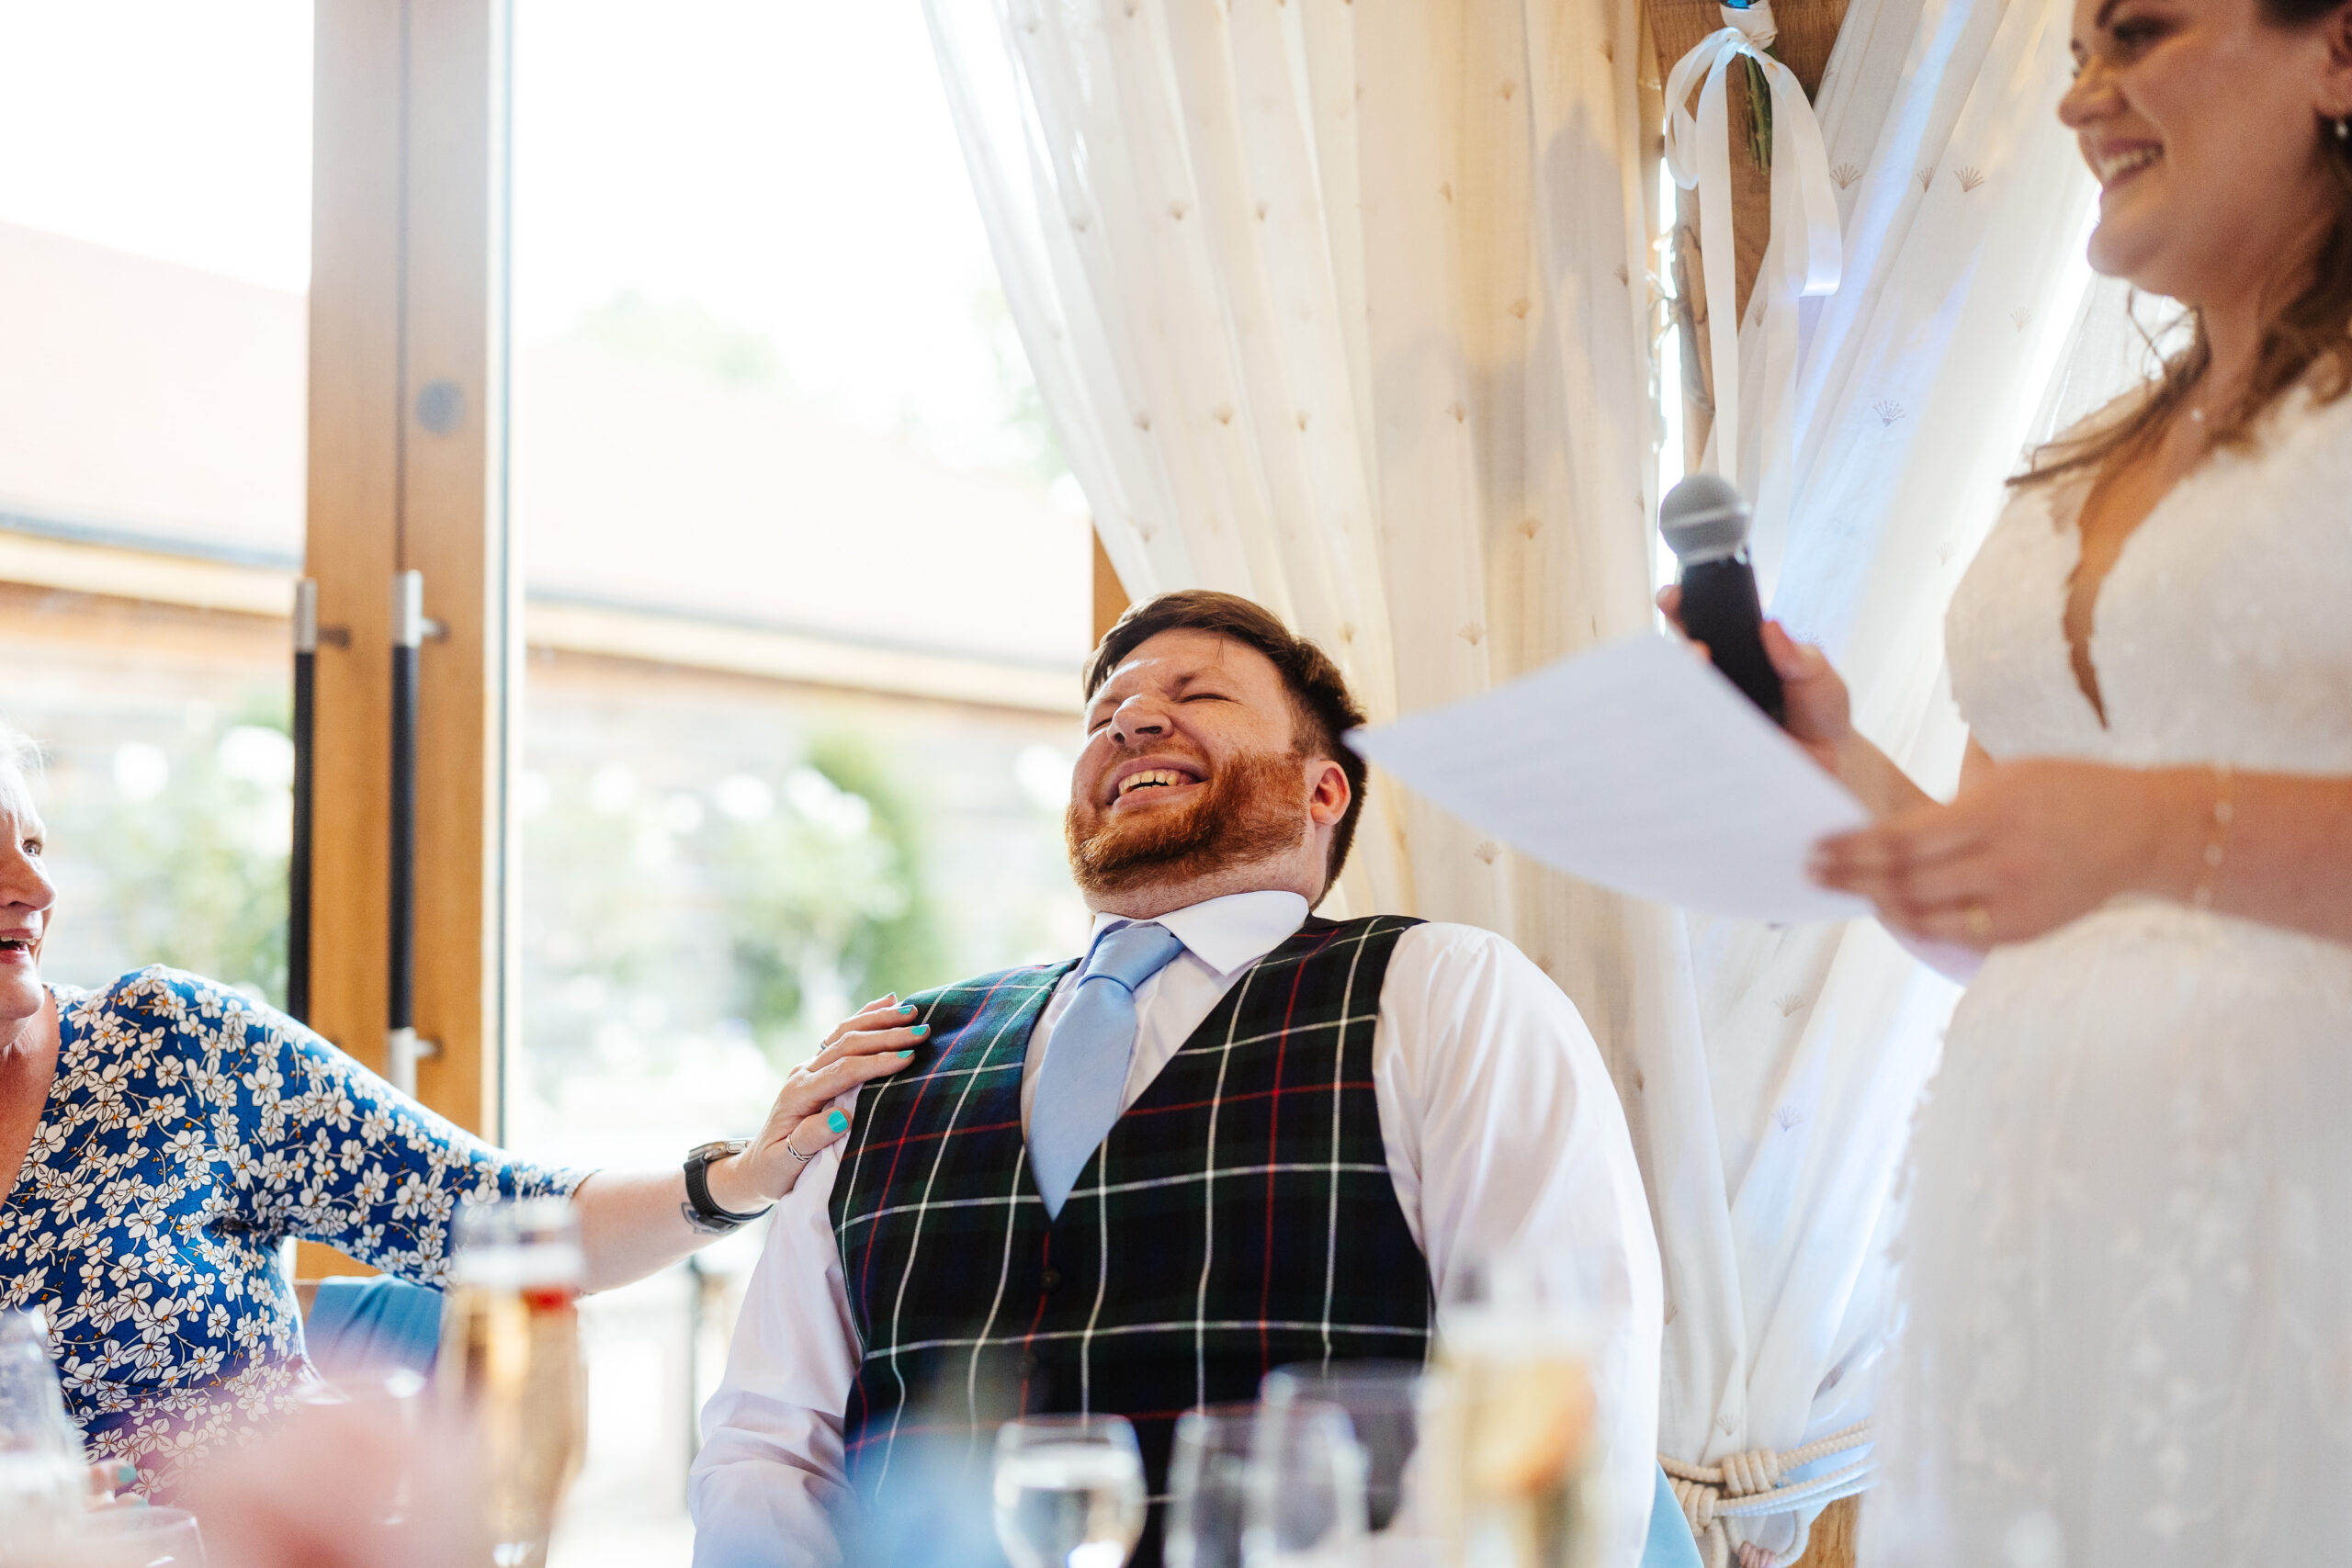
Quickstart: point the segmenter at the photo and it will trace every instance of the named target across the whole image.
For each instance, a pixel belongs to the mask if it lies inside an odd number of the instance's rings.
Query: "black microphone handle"
[[[1680,619],[1687,637],[1706,646],[1715,667],[1777,723],[1785,723],[1785,702],[1781,682],[1762,645],[1760,604],[1750,563],[1742,555],[1686,566],[1681,572]]]

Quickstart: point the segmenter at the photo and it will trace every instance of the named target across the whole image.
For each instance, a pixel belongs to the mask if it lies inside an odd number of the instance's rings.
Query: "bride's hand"
[[[1832,775],[1845,778],[1847,753],[1856,739],[1850,717],[1850,702],[1845,683],[1818,648],[1792,638],[1777,621],[1766,620],[1761,627],[1765,652],[1782,682],[1785,705],[1784,730]],[[1671,584],[1658,593],[1656,604],[1676,631],[1688,637],[1679,616],[1680,590]],[[1690,646],[1704,651],[1704,645],[1694,642]]]
[[[891,995],[877,999],[828,1033],[819,1053],[791,1071],[761,1131],[739,1156],[713,1166],[707,1175],[714,1199],[729,1211],[748,1213],[777,1201],[796,1184],[806,1159],[847,1134],[852,1112],[830,1103],[858,1086],[907,1066],[928,1027],[911,1024],[914,1009]]]
[[[1889,926],[1919,938],[1984,951],[1998,943],[2030,940],[2069,922],[2125,891],[2153,890],[2153,874],[2174,840],[2196,834],[2199,799],[2179,775],[2058,761],[2029,761],[1984,766],[1949,806],[1929,804],[1900,812],[1867,829],[1826,840],[1816,851],[1812,871],[1822,885],[1868,897]]]

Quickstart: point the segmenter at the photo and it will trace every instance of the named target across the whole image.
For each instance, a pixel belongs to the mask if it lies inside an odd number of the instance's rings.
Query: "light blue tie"
[[[1125,1087],[1138,1028],[1135,991],[1182,951],[1182,942],[1162,924],[1131,924],[1110,931],[1096,942],[1073,997],[1052,1031],[1035,1084],[1028,1136],[1033,1174],[1049,1216],[1057,1216],[1081,1170],[1124,1110]]]

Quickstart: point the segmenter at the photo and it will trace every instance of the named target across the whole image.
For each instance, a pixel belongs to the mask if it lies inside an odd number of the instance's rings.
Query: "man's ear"
[[[1308,764],[1311,791],[1309,798],[1310,820],[1317,827],[1334,827],[1343,818],[1352,799],[1352,791],[1345,772],[1338,762],[1322,758]]]
[[[2324,119],[2333,121],[2352,118],[2352,5],[2340,5],[2322,24],[2328,45],[2328,62],[2313,107]],[[2335,135],[2333,125],[2324,126],[2323,134],[2331,138]]]

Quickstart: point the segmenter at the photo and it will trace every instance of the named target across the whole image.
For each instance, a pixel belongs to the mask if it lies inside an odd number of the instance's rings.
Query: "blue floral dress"
[[[62,1028],[56,1077],[19,1178],[0,1204],[0,1307],[44,1307],[69,1409],[84,1429],[92,1457],[131,1459],[147,1491],[167,1495],[197,1459],[294,1402],[311,1375],[293,1289],[281,1266],[280,1243],[288,1236],[318,1241],[415,1283],[438,1283],[458,1201],[570,1192],[585,1175],[521,1163],[424,1110],[300,1024],[226,987],[184,973],[151,966],[96,992],[52,987]]]

